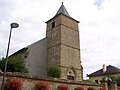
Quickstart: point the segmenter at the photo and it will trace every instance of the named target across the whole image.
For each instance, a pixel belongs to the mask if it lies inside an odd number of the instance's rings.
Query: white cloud
[[[120,31],[120,26],[119,22],[120,22],[119,14],[120,10],[120,5],[119,7],[120,1],[118,0],[106,0],[102,3],[101,7],[103,8],[99,9],[96,9],[93,5],[94,9],[92,9],[92,14],[91,13],[84,16],[85,13],[83,12],[81,13],[84,13],[82,17],[80,18],[82,19],[80,27],[81,43],[81,49],[82,54],[83,66],[85,70],[84,72],[89,74],[94,71],[101,68],[102,64],[110,65],[108,64],[114,65],[118,67],[120,67],[120,64],[118,64],[120,59],[119,51],[120,49],[120,37],[119,35]],[[85,17],[89,17],[90,15],[90,19]],[[90,8],[89,11],[87,10],[89,12],[91,10]],[[92,67],[91,69],[89,68]],[[94,68],[96,69],[93,69]]]
[[[120,13],[120,0],[100,0],[102,1],[96,0],[74,0],[76,1],[68,0],[64,0],[64,4],[70,15],[77,20],[81,22],[79,25],[80,36],[82,61],[82,66],[83,64],[85,74],[88,74],[101,68],[104,63],[108,65],[111,64],[120,67],[119,61],[120,57],[119,53],[120,49],[120,34],[119,36],[120,30],[120,17],[119,19]],[[46,26],[45,22],[54,16],[59,8],[63,0],[58,1],[56,0],[51,0],[53,1],[47,0],[9,0],[11,1],[5,0],[0,0],[0,46],[3,48],[0,48],[0,57],[1,57],[5,56],[8,39],[9,31],[10,28],[9,23],[17,21],[20,25],[20,27],[14,30],[13,29],[12,37],[11,41],[10,54],[16,51],[21,48],[22,48],[32,43],[45,37],[46,30]]]

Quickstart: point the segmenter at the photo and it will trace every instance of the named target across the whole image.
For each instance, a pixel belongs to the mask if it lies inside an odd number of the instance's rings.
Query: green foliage
[[[28,71],[25,65],[24,59],[19,55],[17,55],[15,56],[9,57],[8,60],[7,68],[7,72],[16,72],[27,73]],[[4,70],[4,68],[6,59],[4,58],[3,57],[0,61],[0,68],[3,72]]]
[[[92,83],[91,82],[88,78],[87,80],[83,80],[82,82],[88,83]]]
[[[108,76],[114,81],[116,81],[118,86],[120,86],[120,75],[116,76]]]
[[[47,76],[52,77],[59,78],[61,73],[60,68],[54,65],[52,65],[48,67],[47,72]]]

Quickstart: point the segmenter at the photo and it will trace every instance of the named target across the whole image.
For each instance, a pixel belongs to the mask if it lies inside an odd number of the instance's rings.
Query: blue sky
[[[102,3],[106,0],[95,0],[95,6],[96,4],[99,9],[102,5]]]
[[[10,54],[11,54],[22,48],[27,46],[45,37],[46,30],[46,26],[45,22],[53,17],[63,2],[66,8],[70,15],[71,16],[77,20],[80,21],[79,26],[80,37],[81,57],[82,63],[84,70],[84,77],[88,74],[89,74],[101,68],[103,64],[116,66],[120,68],[120,63],[119,65],[120,57],[120,17],[119,19],[120,13],[120,0],[51,0],[0,0],[0,47],[1,45],[0,52],[0,58],[5,57],[8,39],[9,32],[10,28],[10,23],[15,22],[19,23],[20,27],[18,28],[13,30],[10,49]]]

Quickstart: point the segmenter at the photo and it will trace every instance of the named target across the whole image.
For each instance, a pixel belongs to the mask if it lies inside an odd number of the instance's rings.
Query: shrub
[[[81,86],[76,88],[74,89],[76,90],[83,90],[85,89]]]
[[[92,82],[89,80],[84,80],[81,82],[90,83]]]
[[[49,90],[49,84],[47,82],[41,81],[37,81],[34,85],[35,90]]]
[[[118,76],[111,76],[109,75],[110,78],[114,81],[116,81],[118,86],[120,86],[120,75]]]
[[[5,87],[4,85],[5,90],[22,90],[22,81],[20,79],[14,78],[8,78],[7,80],[6,78]]]
[[[61,73],[60,69],[58,69],[60,68],[54,65],[52,65],[48,67],[47,72],[47,76],[52,77],[59,78]]]
[[[58,86],[58,90],[69,90],[68,86],[64,84],[62,84]]]
[[[90,87],[86,90],[97,90],[93,87]]]

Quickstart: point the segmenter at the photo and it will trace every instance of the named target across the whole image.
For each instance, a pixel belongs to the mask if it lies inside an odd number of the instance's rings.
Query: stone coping
[[[6,76],[12,77],[16,77],[26,79],[39,80],[47,81],[61,83],[74,84],[79,85],[92,86],[100,86],[101,84],[92,83],[79,81],[72,80],[68,80],[57,78],[49,78],[51,77],[47,78],[49,77],[37,76],[32,76],[25,73],[24,74],[22,73],[14,72],[16,73],[8,72],[7,71]],[[3,72],[0,72],[0,78],[3,74]]]

